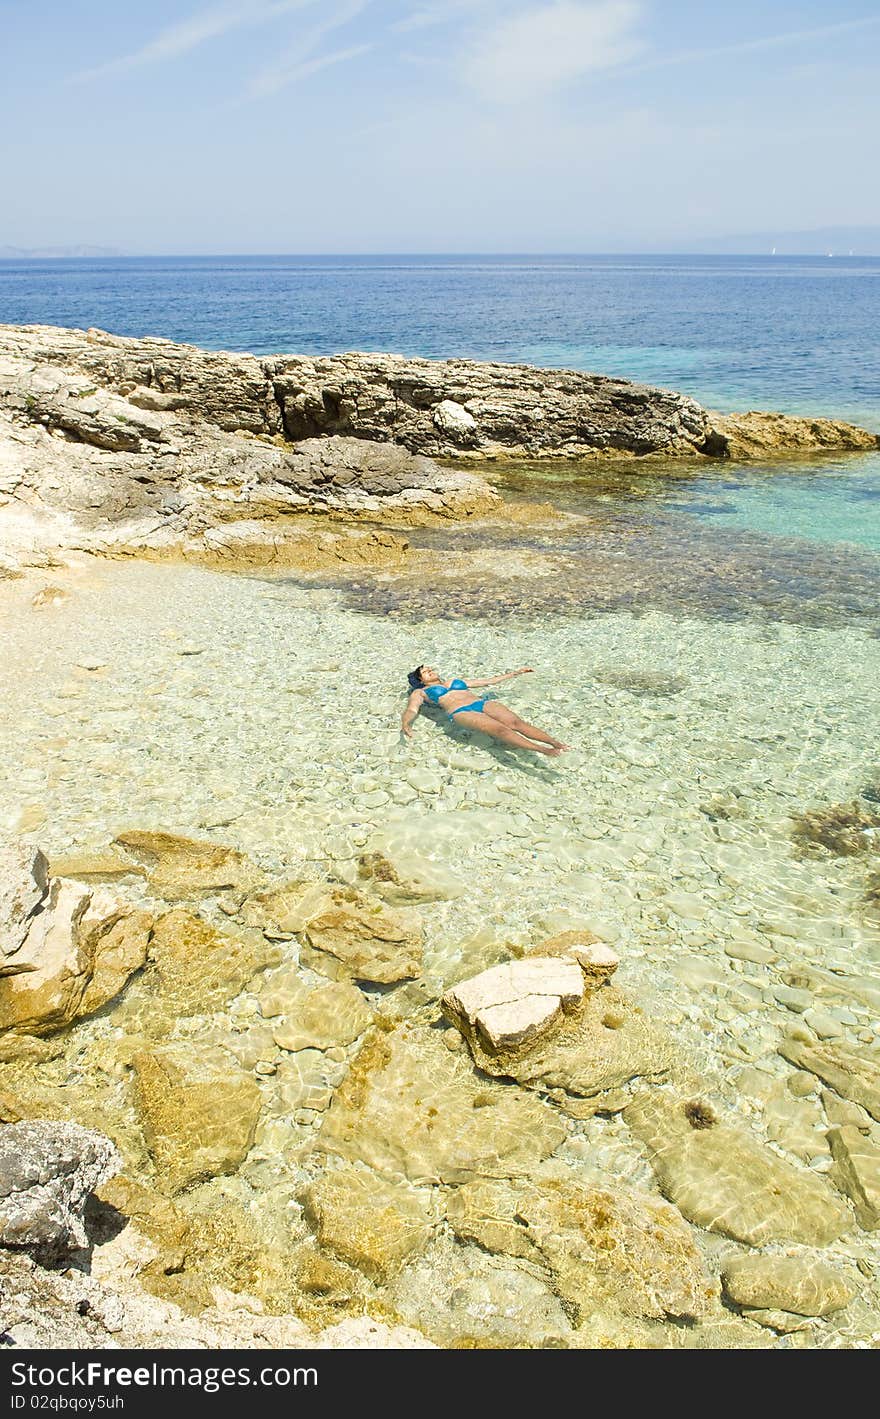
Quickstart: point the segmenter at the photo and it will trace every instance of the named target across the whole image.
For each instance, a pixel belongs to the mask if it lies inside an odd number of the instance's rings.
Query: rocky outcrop
[[[71,1123],[42,1121],[9,1123],[0,1128],[0,1246],[24,1249],[43,1260],[58,1261],[71,1251],[89,1246],[84,1219],[85,1203],[98,1187],[122,1169],[122,1160],[111,1142],[100,1134]]]
[[[805,418],[768,412],[752,411],[746,413],[726,415],[711,413],[712,431],[710,452],[717,456],[740,460],[785,454],[814,453],[824,451],[870,451],[878,448],[878,436],[842,421],[819,418]]]
[[[576,961],[546,957],[536,957],[493,967],[447,991],[443,998],[443,1008],[470,1039],[476,1037],[490,1050],[516,1049],[544,1035],[560,1022],[564,1011],[572,1011],[583,999],[585,986],[582,971]]]
[[[0,975],[13,974],[31,967],[27,964],[16,959],[31,929],[35,916],[42,908],[48,895],[48,860],[40,850],[27,848],[17,843],[0,844]]]
[[[558,1009],[551,1019],[545,1016],[539,1028],[515,1041],[511,1033],[493,1045],[479,1028],[464,1028],[474,1062],[484,1073],[516,1080],[520,1085],[566,1099],[585,1100],[619,1088],[636,1079],[661,1079],[667,1074],[674,1060],[674,1046],[624,994],[610,985],[585,996],[582,1005],[567,1012]]]
[[[297,1315],[267,1313],[257,1297],[218,1290],[213,1303],[198,1316],[187,1315],[179,1306],[157,1298],[134,1285],[120,1291],[85,1273],[73,1270],[62,1274],[44,1269],[27,1257],[0,1251],[0,1289],[3,1295],[4,1344],[32,1350],[125,1348],[186,1349],[296,1350],[303,1349],[434,1349],[432,1342],[408,1326],[390,1325],[366,1315],[349,1318],[318,1331],[310,1330]]]
[[[72,546],[112,555],[184,556],[217,565],[288,565],[318,568],[351,562],[393,566],[406,552],[406,543],[346,537],[326,528],[324,546],[300,526],[301,515],[321,513],[406,526],[486,514],[499,506],[497,495],[479,478],[437,466],[433,458],[668,456],[743,457],[796,450],[876,448],[877,437],[835,421],[794,419],[779,415],[713,416],[687,396],[592,374],[458,360],[439,361],[357,353],[320,358],[215,353],[162,340],[39,326],[0,326],[0,547],[27,561]]]

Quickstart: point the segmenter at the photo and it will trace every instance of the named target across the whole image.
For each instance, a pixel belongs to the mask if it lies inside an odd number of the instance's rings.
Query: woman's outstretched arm
[[[412,725],[426,697],[422,690],[416,690],[410,695],[402,717],[401,728],[403,735],[408,738],[412,738]]]
[[[483,680],[478,680],[468,679],[467,684],[468,688],[479,688],[489,686],[526,674],[533,673],[532,667],[524,667],[514,671]]]

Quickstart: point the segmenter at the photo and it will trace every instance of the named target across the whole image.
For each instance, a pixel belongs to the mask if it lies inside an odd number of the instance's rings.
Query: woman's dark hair
[[[410,686],[414,691],[422,687],[421,667],[417,667],[416,669],[410,672],[407,677]]]

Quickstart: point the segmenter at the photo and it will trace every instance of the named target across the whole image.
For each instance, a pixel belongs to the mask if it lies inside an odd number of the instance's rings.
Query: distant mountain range
[[[784,256],[795,255],[880,256],[880,226],[836,226],[803,231],[771,231],[697,241],[687,246],[686,250],[699,254],[768,255],[773,253]]]
[[[57,246],[27,248],[4,245],[0,245],[0,259],[17,259],[21,260],[36,259],[104,258],[121,256],[125,253],[119,249],[99,246],[85,245]]]

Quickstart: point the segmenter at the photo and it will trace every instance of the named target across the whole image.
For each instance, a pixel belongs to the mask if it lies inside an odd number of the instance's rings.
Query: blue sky
[[[132,6],[109,0],[1,0],[0,119],[2,130],[0,244],[24,246],[93,243],[138,252],[466,252],[646,250],[734,232],[880,224],[876,158],[880,128],[880,12],[875,1],[738,0],[736,6],[693,0],[224,0]]]

